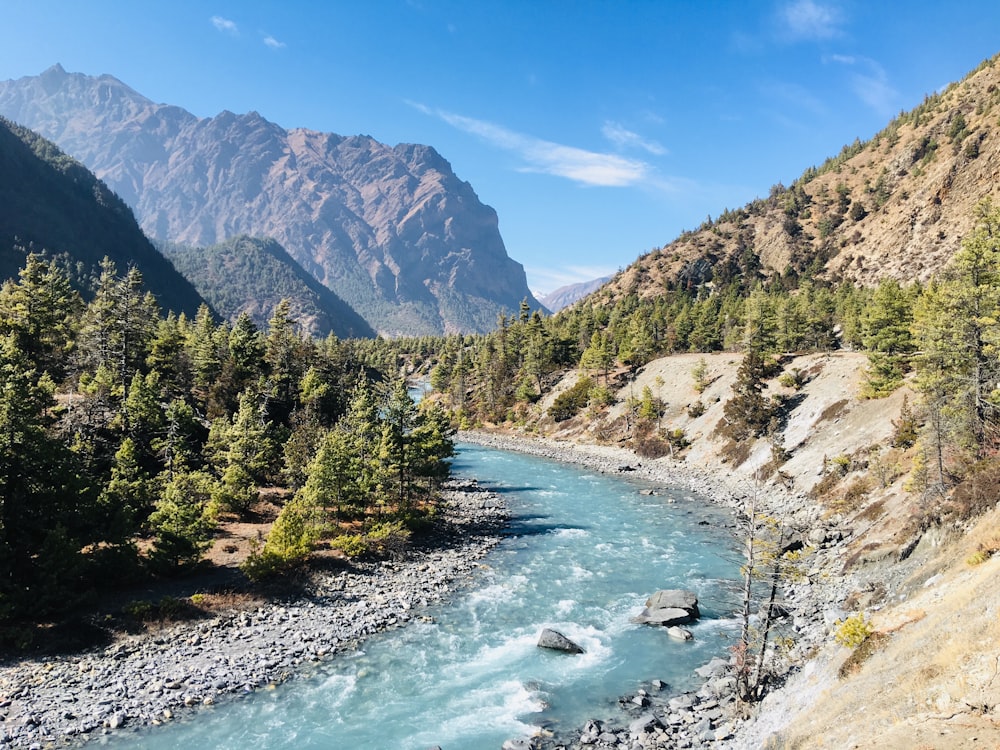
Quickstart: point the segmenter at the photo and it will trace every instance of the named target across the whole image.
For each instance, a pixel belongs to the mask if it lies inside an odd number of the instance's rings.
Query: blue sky
[[[116,1],[0,0],[0,80],[38,74],[57,61],[73,73],[112,74],[152,100],[178,105],[200,116],[255,110],[283,127],[304,127],[346,135],[367,134],[387,143],[413,142],[433,145],[497,214],[509,255],[525,265],[530,287],[539,293],[613,272],[722,211],[764,195],[777,182],[789,183],[857,138],[868,139],[891,119],[1000,51],[1000,3],[848,0],[671,1],[372,0],[311,2],[246,0]]]

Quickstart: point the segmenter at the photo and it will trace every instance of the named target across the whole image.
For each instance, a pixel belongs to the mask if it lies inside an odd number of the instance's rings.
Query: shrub
[[[782,373],[778,380],[779,384],[787,388],[791,388],[797,391],[803,387],[807,381],[807,375],[799,368],[794,368],[790,371]]]
[[[908,402],[908,397],[904,395],[898,420],[892,420],[894,431],[891,440],[891,446],[898,448],[909,448],[915,444],[918,437],[920,424],[919,420]]]
[[[123,606],[123,610],[124,614],[133,619],[139,621],[145,621],[153,618],[155,607],[151,602],[144,600],[137,600],[128,603]]]
[[[694,381],[694,387],[697,393],[702,394],[711,382],[708,378],[708,369],[706,360],[702,357],[698,361],[692,371],[692,377]]]
[[[332,539],[330,542],[331,547],[341,550],[347,557],[357,557],[366,553],[368,549],[363,536],[359,534],[342,534]]]
[[[547,413],[557,422],[565,421],[574,417],[585,407],[590,399],[590,393],[593,388],[594,384],[591,378],[584,376],[579,379],[572,387],[557,396]]]
[[[875,653],[883,647],[890,637],[887,633],[873,632],[864,638],[838,670],[839,677],[843,679],[859,671],[864,663]]]
[[[600,407],[614,405],[615,398],[611,390],[607,387],[595,385],[589,392],[589,402],[591,406]]]
[[[852,464],[852,460],[850,456],[845,454],[841,454],[831,459],[830,462],[833,472],[842,477],[846,476],[850,470]]]
[[[838,620],[834,623],[835,631],[834,636],[837,643],[849,648],[857,648],[867,638],[872,634],[873,630],[870,621],[864,614],[859,612],[847,617],[844,621]]]
[[[367,543],[370,551],[381,556],[401,557],[409,545],[410,532],[401,521],[375,523],[366,535]]]
[[[699,417],[705,413],[706,407],[702,401],[699,400],[688,406],[687,413],[690,418],[695,419]]]

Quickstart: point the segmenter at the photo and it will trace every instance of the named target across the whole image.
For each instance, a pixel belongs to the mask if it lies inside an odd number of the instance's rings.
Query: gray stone
[[[644,605],[652,609],[669,608],[678,608],[688,610],[697,616],[698,612],[698,602],[697,595],[693,592],[686,590],[673,589],[669,590],[659,590],[647,599]]]
[[[541,648],[551,649],[573,654],[579,654],[584,653],[584,649],[561,633],[553,629],[545,628],[540,635],[537,645]]]
[[[678,608],[662,608],[654,609],[647,607],[638,615],[630,619],[632,623],[643,624],[658,625],[668,627],[690,623],[696,619],[689,611]]]
[[[688,641],[693,640],[694,636],[689,630],[676,626],[671,626],[667,628],[667,635],[675,640],[684,641]]]
[[[668,627],[692,622],[700,616],[697,597],[696,593],[686,590],[673,589],[656,591],[646,602],[644,610],[630,621],[635,623],[660,625]]]
[[[656,729],[662,727],[661,722],[651,713],[645,714],[631,722],[629,726],[629,731],[631,735],[638,736],[650,733]]]

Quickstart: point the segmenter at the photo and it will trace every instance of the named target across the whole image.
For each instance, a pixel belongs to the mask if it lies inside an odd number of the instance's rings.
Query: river
[[[251,747],[310,749],[424,750],[438,745],[445,750],[498,750],[506,738],[530,735],[540,729],[573,730],[589,719],[614,716],[616,699],[660,679],[674,692],[695,686],[693,669],[728,650],[736,633],[734,579],[738,573],[726,511],[680,490],[642,494],[643,484],[531,456],[460,443],[453,472],[502,493],[513,514],[510,536],[485,558],[478,581],[446,603],[421,613],[429,618],[370,638],[358,652],[333,659],[310,676],[196,712],[190,719],[112,743],[113,747],[241,749]],[[690,588],[698,594],[703,617],[690,628],[696,639],[685,643],[671,640],[663,629],[629,623],[650,593],[660,588]],[[585,648],[585,654],[574,656],[537,649],[536,640],[543,627],[555,628]]]

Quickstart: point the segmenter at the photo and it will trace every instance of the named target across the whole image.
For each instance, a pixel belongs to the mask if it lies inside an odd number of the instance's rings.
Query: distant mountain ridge
[[[567,285],[561,287],[548,294],[541,296],[539,300],[545,308],[554,313],[563,308],[568,306],[594,292],[610,280],[613,276],[605,276],[594,280]]]
[[[241,116],[228,112],[202,120],[178,107],[154,103],[111,76],[94,77],[68,73],[57,64],[40,75],[0,83],[0,113],[33,128],[88,165],[133,207],[143,228],[154,238],[195,246],[209,246],[242,234],[276,239],[303,268],[358,311],[377,331],[390,335],[483,331],[493,329],[499,311],[515,312],[523,298],[534,308],[539,305],[528,289],[523,267],[507,256],[494,210],[482,204],[469,184],[457,178],[446,160],[428,146],[404,144],[392,148],[365,136],[346,137],[303,129],[286,130],[252,112]]]
[[[239,236],[206,248],[194,248],[163,242],[158,247],[191,282],[220,315],[233,322],[245,312],[259,328],[265,329],[277,306],[284,298],[290,301],[290,314],[307,334],[322,338],[332,333],[341,338],[371,338],[376,333],[353,309],[302,269],[275,240]]]
[[[203,300],[196,290],[150,242],[140,229],[130,209],[108,187],[81,164],[61,151],[57,146],[24,127],[0,118],[0,281],[16,276],[29,251],[64,256],[85,275],[96,273],[101,260],[106,256],[114,262],[119,273],[124,273],[133,265],[143,274],[146,289],[153,293],[162,309],[194,316]]]

